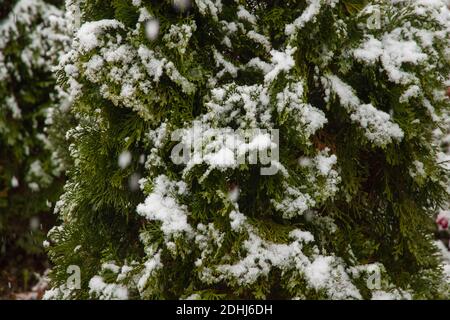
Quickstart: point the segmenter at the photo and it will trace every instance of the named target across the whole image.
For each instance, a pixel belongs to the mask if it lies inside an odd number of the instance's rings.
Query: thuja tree
[[[432,132],[442,124],[442,112],[449,109],[443,86],[450,70],[448,61],[449,11],[440,1],[340,1],[336,0],[242,1],[200,0],[191,1],[71,1],[66,3],[70,13],[81,20],[70,51],[59,66],[59,79],[73,99],[79,124],[67,134],[74,140],[70,148],[75,164],[58,207],[62,224],[49,232],[50,255],[55,265],[47,298],[133,298],[154,299],[177,298],[300,298],[317,299],[444,298],[448,292],[448,281],[442,276],[442,262],[433,243],[434,216],[448,198],[445,188],[448,183],[447,173],[437,159],[438,146],[433,144]]]
[[[47,129],[50,122],[62,113],[60,106],[67,98],[55,88],[55,76],[51,70],[52,65],[57,64],[57,58],[67,45],[70,38],[64,34],[65,24],[62,11],[52,4],[40,0],[30,1],[7,1],[1,4],[0,19],[0,264],[2,284],[6,286],[9,281],[16,283],[12,277],[27,277],[21,274],[31,267],[41,268],[41,260],[46,261],[42,245],[49,220],[51,208],[61,193],[63,184],[60,178],[63,166],[63,160],[58,154],[58,150],[52,147],[62,122],[51,129]],[[55,139],[51,138],[50,131],[55,132]]]

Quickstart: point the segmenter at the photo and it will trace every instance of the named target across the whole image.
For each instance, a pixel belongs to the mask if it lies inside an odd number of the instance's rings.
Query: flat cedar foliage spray
[[[443,1],[274,0],[270,1],[219,0],[169,1],[123,0],[68,0],[65,6],[75,30],[71,50],[60,60],[58,79],[73,101],[72,110],[79,122],[68,133],[74,165],[57,209],[62,224],[49,231],[49,254],[54,264],[51,287],[45,298],[162,299],[274,298],[279,299],[371,299],[448,298],[449,286],[433,237],[434,217],[447,203],[448,172],[438,158],[439,146],[433,143],[433,131],[443,125],[442,115],[450,106],[444,90],[450,73],[449,49],[449,12]]]
[[[26,267],[39,270],[44,252],[42,245],[49,222],[56,220],[50,216],[51,208],[58,199],[63,187],[62,174],[64,167],[64,162],[58,154],[58,140],[64,121],[60,121],[53,128],[49,127],[50,123],[59,117],[64,118],[62,108],[67,95],[56,88],[56,78],[51,69],[57,62],[58,57],[70,43],[71,38],[66,35],[64,15],[61,9],[62,1],[24,0],[18,1],[0,0],[0,284],[0,295],[11,276],[26,277]]]

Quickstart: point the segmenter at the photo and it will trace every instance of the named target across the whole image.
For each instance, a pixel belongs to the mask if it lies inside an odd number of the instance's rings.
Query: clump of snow
[[[154,276],[157,271],[163,267],[162,263],[161,262],[161,252],[159,251],[155,253],[151,250],[151,251],[147,252],[148,258],[145,262],[144,264],[144,268],[140,275],[137,285],[138,291],[143,292],[146,288],[147,284],[153,275]]]
[[[328,176],[331,171],[333,166],[337,163],[337,159],[336,155],[327,156],[323,154],[319,154],[315,159],[316,165],[321,175],[326,176]]]
[[[421,93],[421,88],[417,85],[412,85],[402,94],[399,100],[402,103],[408,103],[411,98],[413,98],[418,97]]]
[[[79,49],[84,52],[90,51],[97,47],[101,44],[99,37],[101,35],[107,31],[107,29],[111,29],[124,28],[123,24],[115,20],[110,20],[107,19],[103,20],[88,22],[84,23],[79,29],[76,34],[76,38],[78,39],[79,43]]]
[[[284,193],[284,198],[280,201],[271,200],[276,209],[282,213],[284,218],[288,219],[306,214],[320,202],[332,197],[337,193],[340,180],[339,173],[333,168],[337,163],[337,157],[334,155],[328,155],[330,149],[326,148],[320,152],[312,159],[305,157],[299,158],[299,164],[307,170],[307,178],[302,186],[292,186],[287,183],[283,185]],[[307,188],[315,191],[306,193]]]
[[[273,50],[270,52],[272,57],[272,68],[270,72],[265,75],[264,80],[266,83],[270,83],[274,81],[281,72],[286,72],[290,70],[295,64],[295,59],[294,61],[293,55],[297,49],[296,47],[288,47],[284,52],[280,51]]]
[[[147,197],[144,203],[138,205],[137,209],[137,213],[152,221],[158,221],[162,222],[161,229],[164,234],[167,238],[184,233],[188,235],[192,235],[192,228],[188,222],[188,212],[186,206],[178,204],[177,200],[173,195],[186,190],[186,185],[182,182],[172,182],[167,176],[161,175],[153,181],[153,190]]]
[[[216,50],[214,50],[213,53],[214,58],[216,62],[216,67],[222,66],[223,68],[215,77],[219,79],[223,77],[223,75],[228,74],[235,78],[237,76],[239,68],[235,66],[230,62],[226,60],[225,59],[222,54],[221,54]]]
[[[301,16],[299,17],[291,24],[286,25],[285,32],[286,34],[290,36],[292,35],[300,29],[304,27],[305,24],[313,19],[320,11],[322,5],[322,1],[316,0],[307,0],[308,6]]]
[[[241,213],[237,211],[233,210],[234,211],[231,211],[229,215],[230,219],[230,223],[232,230],[237,231],[241,231],[245,226],[246,217]]]
[[[271,44],[267,37],[253,30],[251,30],[246,34],[248,38],[261,45],[266,51],[270,51],[271,49]]]
[[[5,102],[8,109],[10,109],[12,112],[12,117],[15,119],[20,119],[22,116],[21,110],[18,105],[16,99],[12,96],[10,97],[8,97]]]
[[[362,104],[351,114],[350,118],[355,122],[359,123],[364,130],[366,137],[377,145],[385,145],[393,140],[400,141],[403,139],[404,134],[398,125],[390,121],[390,115],[377,109],[371,104]]]
[[[238,8],[237,15],[240,20],[243,20],[248,22],[254,25],[257,23],[257,18],[247,10],[241,5]]]
[[[282,212],[284,218],[288,219],[293,217],[302,215],[308,210],[316,205],[315,199],[314,201],[309,194],[305,193],[298,189],[290,186],[286,184],[284,187],[284,198],[281,202],[273,201],[272,202],[276,210]]]

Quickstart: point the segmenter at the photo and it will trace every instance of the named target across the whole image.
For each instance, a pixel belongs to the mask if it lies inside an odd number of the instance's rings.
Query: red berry
[[[437,220],[437,224],[442,228],[445,229],[447,229],[449,225],[449,222],[447,218],[446,217],[442,217]]]

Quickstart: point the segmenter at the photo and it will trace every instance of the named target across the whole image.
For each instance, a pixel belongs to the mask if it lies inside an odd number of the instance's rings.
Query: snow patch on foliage
[[[89,286],[90,290],[89,291],[90,295],[102,300],[124,300],[128,299],[128,289],[124,286],[112,283],[105,283],[104,279],[100,276],[95,276],[89,280]]]
[[[186,186],[184,182],[174,182],[164,175],[160,175],[154,180],[152,188],[153,188],[152,192],[148,195],[143,204],[139,204],[137,208],[137,213],[151,221],[161,221],[161,230],[166,238],[169,238],[183,234],[190,235],[192,234],[192,228],[188,222],[188,214],[186,206],[179,204],[175,196],[184,193],[186,190]]]
[[[291,281],[298,281],[298,278],[304,278],[308,286],[317,290],[325,290],[330,298],[336,299],[351,298],[361,299],[359,291],[352,283],[344,268],[336,257],[319,255],[317,247],[312,249],[314,253],[312,257],[307,257],[303,251],[306,246],[310,246],[314,238],[311,233],[296,229],[290,232],[289,236],[292,241],[288,244],[278,244],[267,241],[260,237],[253,228],[240,216],[234,210],[230,216],[234,230],[246,230],[249,238],[242,243],[242,256],[236,263],[219,265],[212,268],[204,267],[201,272],[201,280],[207,283],[216,283],[224,281],[230,281],[241,286],[251,285],[260,279],[267,277],[274,268],[282,271],[282,275],[290,273]]]
[[[362,104],[356,95],[352,87],[345,83],[335,75],[330,75],[322,78],[322,83],[329,93],[335,94],[339,99],[341,103],[346,109],[350,113],[350,117],[352,121],[359,124],[364,131],[367,138],[377,146],[383,146],[395,141],[400,141],[404,138],[404,133],[398,125],[398,124],[391,122],[391,118],[389,114],[377,109],[371,104]]]
[[[270,83],[274,81],[281,72],[287,72],[295,65],[295,61],[292,55],[296,52],[297,48],[288,47],[285,51],[281,51],[273,50],[270,53],[272,57],[272,68],[270,72],[265,75],[264,80],[266,83]]]
[[[198,8],[199,12],[203,15],[205,15],[210,14],[213,18],[213,19],[217,21],[218,19],[218,14],[220,14],[222,10],[222,4],[221,0],[194,0],[194,2]]]
[[[315,20],[323,6],[326,5],[333,7],[338,3],[338,0],[307,0],[307,6],[303,13],[292,23],[285,26],[285,34],[289,36],[293,36],[301,30],[306,24]]]
[[[429,57],[422,50],[415,40],[403,40],[402,38],[403,28],[397,28],[383,36],[381,40],[376,39],[371,35],[369,35],[367,41],[353,52],[354,57],[359,60],[369,64],[373,64],[377,61],[381,61],[383,67],[388,74],[391,81],[400,84],[407,84],[417,82],[415,76],[410,73],[404,71],[400,68],[405,64],[418,65],[424,61]]]
[[[99,37],[103,34],[109,29],[113,29],[124,28],[123,24],[116,20],[102,20],[84,23],[76,33],[76,37],[79,42],[79,50],[86,52],[90,51],[97,47],[99,47],[102,43]]]
[[[285,114],[290,119],[294,119],[297,123],[297,129],[299,133],[303,133],[306,138],[308,138],[324,126],[327,122],[325,115],[322,111],[312,106],[306,102],[303,82],[302,81],[290,83],[285,87],[283,91],[277,94],[277,110],[279,114]]]

